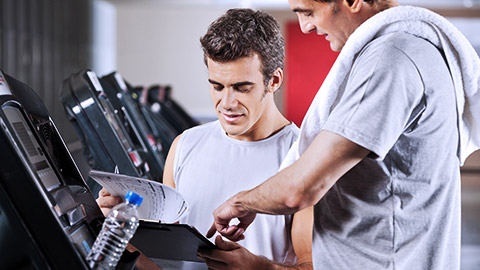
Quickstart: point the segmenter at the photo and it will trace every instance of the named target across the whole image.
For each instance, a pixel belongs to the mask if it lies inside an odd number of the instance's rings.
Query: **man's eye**
[[[214,84],[213,88],[218,91],[220,91],[225,87],[221,86],[215,86]]]
[[[249,88],[236,88],[235,90],[241,93],[245,93],[249,91],[251,89]]]

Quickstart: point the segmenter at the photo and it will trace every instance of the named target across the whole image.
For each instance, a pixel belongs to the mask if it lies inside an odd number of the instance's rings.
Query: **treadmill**
[[[171,87],[167,86],[153,85],[146,89],[142,94],[143,95],[142,99],[148,104],[150,108],[155,114],[160,116],[166,120],[171,126],[173,126],[178,134],[182,133],[185,130],[199,124],[185,112],[181,106],[172,99],[171,94]]]
[[[133,87],[126,82],[125,83],[127,87],[127,92],[141,113],[149,127],[150,127],[155,138],[159,138],[164,144],[164,153],[168,153],[170,147],[176,137],[180,134],[177,129],[172,126],[162,115],[154,112],[150,107],[144,98],[142,92],[144,92],[144,87]],[[146,88],[145,91],[149,91]]]
[[[0,153],[0,240],[0,264],[2,269],[89,269],[86,261],[86,257],[102,225],[104,218],[88,186],[81,175],[45,106],[36,93],[28,86],[5,74],[0,69]],[[136,256],[132,261],[122,257],[122,262],[117,269],[132,269]]]
[[[92,169],[110,172],[117,171],[122,174],[138,177],[143,177],[158,181],[161,181],[163,172],[162,164],[153,163],[149,164],[146,159],[146,151],[145,146],[138,142],[138,138],[132,138],[137,140],[135,144],[130,136],[131,132],[127,131],[123,122],[119,119],[107,97],[95,73],[89,70],[83,70],[74,74],[64,81],[61,88],[60,99],[68,116],[81,140],[89,164]],[[90,179],[89,184],[96,192],[101,188],[97,183]]]
[[[168,85],[164,87],[165,94],[164,95],[164,105],[166,106],[176,113],[185,123],[186,126],[191,127],[198,125],[199,123],[190,116],[172,97],[172,87]]]
[[[118,72],[114,72],[101,78],[100,81],[104,91],[118,116],[125,125],[130,128],[131,136],[138,137],[147,152],[148,156],[147,161],[151,164],[157,163],[162,165],[162,170],[168,152],[164,152],[172,142],[154,133],[136,103],[128,92],[127,86],[124,80]]]

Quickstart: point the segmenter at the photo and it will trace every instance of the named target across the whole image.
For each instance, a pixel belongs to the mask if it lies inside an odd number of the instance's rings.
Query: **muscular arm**
[[[280,172],[250,192],[245,192],[239,196],[239,201],[243,203],[245,208],[252,211],[273,214],[291,214],[299,210],[317,203],[336,182],[339,178],[369,154],[370,151],[337,134],[327,131],[321,131],[307,149],[300,157],[298,161]]]
[[[281,214],[291,214],[299,210],[316,204],[336,182],[339,178],[369,154],[370,151],[341,136],[329,131],[321,131],[297,161],[252,190],[241,192],[228,200],[214,211],[215,222],[207,235],[213,234],[216,230],[226,236],[240,236],[236,232],[245,230],[253,220],[256,213]],[[241,222],[236,226],[228,226],[229,221],[237,216]]]

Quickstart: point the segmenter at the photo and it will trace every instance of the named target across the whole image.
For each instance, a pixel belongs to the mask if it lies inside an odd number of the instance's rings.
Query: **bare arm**
[[[321,131],[307,149],[297,161],[252,190],[241,192],[228,200],[214,211],[214,223],[206,236],[212,236],[216,230],[226,237],[238,237],[252,222],[256,213],[281,214],[291,214],[299,210],[316,204],[336,182],[339,178],[368,155],[370,151],[337,134],[327,131]],[[230,220],[236,217],[241,221],[237,226],[228,226]]]
[[[313,222],[313,206],[301,210],[294,214],[292,223],[292,227],[291,231],[293,248],[297,257],[297,261],[296,265],[290,266],[279,264],[273,263],[273,269],[303,269],[308,270],[313,269],[312,258],[312,244]]]
[[[300,156],[299,160],[250,192],[246,192],[239,197],[239,200],[247,210],[258,212],[273,214],[290,214],[309,206],[316,204],[336,182],[339,178],[368,155],[370,151],[337,134],[327,131],[322,131],[314,140],[304,153]]]
[[[296,265],[288,265],[271,262],[271,269],[280,270],[296,269],[301,270],[309,270],[313,269],[312,256],[312,244],[313,222],[313,206],[310,206],[299,211],[294,214],[292,223],[292,227],[291,231],[293,248],[297,257],[297,261]]]
[[[174,188],[175,188],[174,175],[173,171],[175,156],[176,148],[179,140],[181,136],[181,134],[179,134],[172,143],[169,150],[165,163],[163,177],[163,183]]]

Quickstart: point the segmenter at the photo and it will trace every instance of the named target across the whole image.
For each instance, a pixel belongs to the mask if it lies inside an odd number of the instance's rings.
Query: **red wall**
[[[284,115],[299,127],[307,110],[316,93],[320,87],[339,53],[331,51],[329,43],[323,36],[319,36],[314,33],[307,34],[303,34],[297,21],[286,23],[286,53],[285,76],[286,85],[284,103]]]

